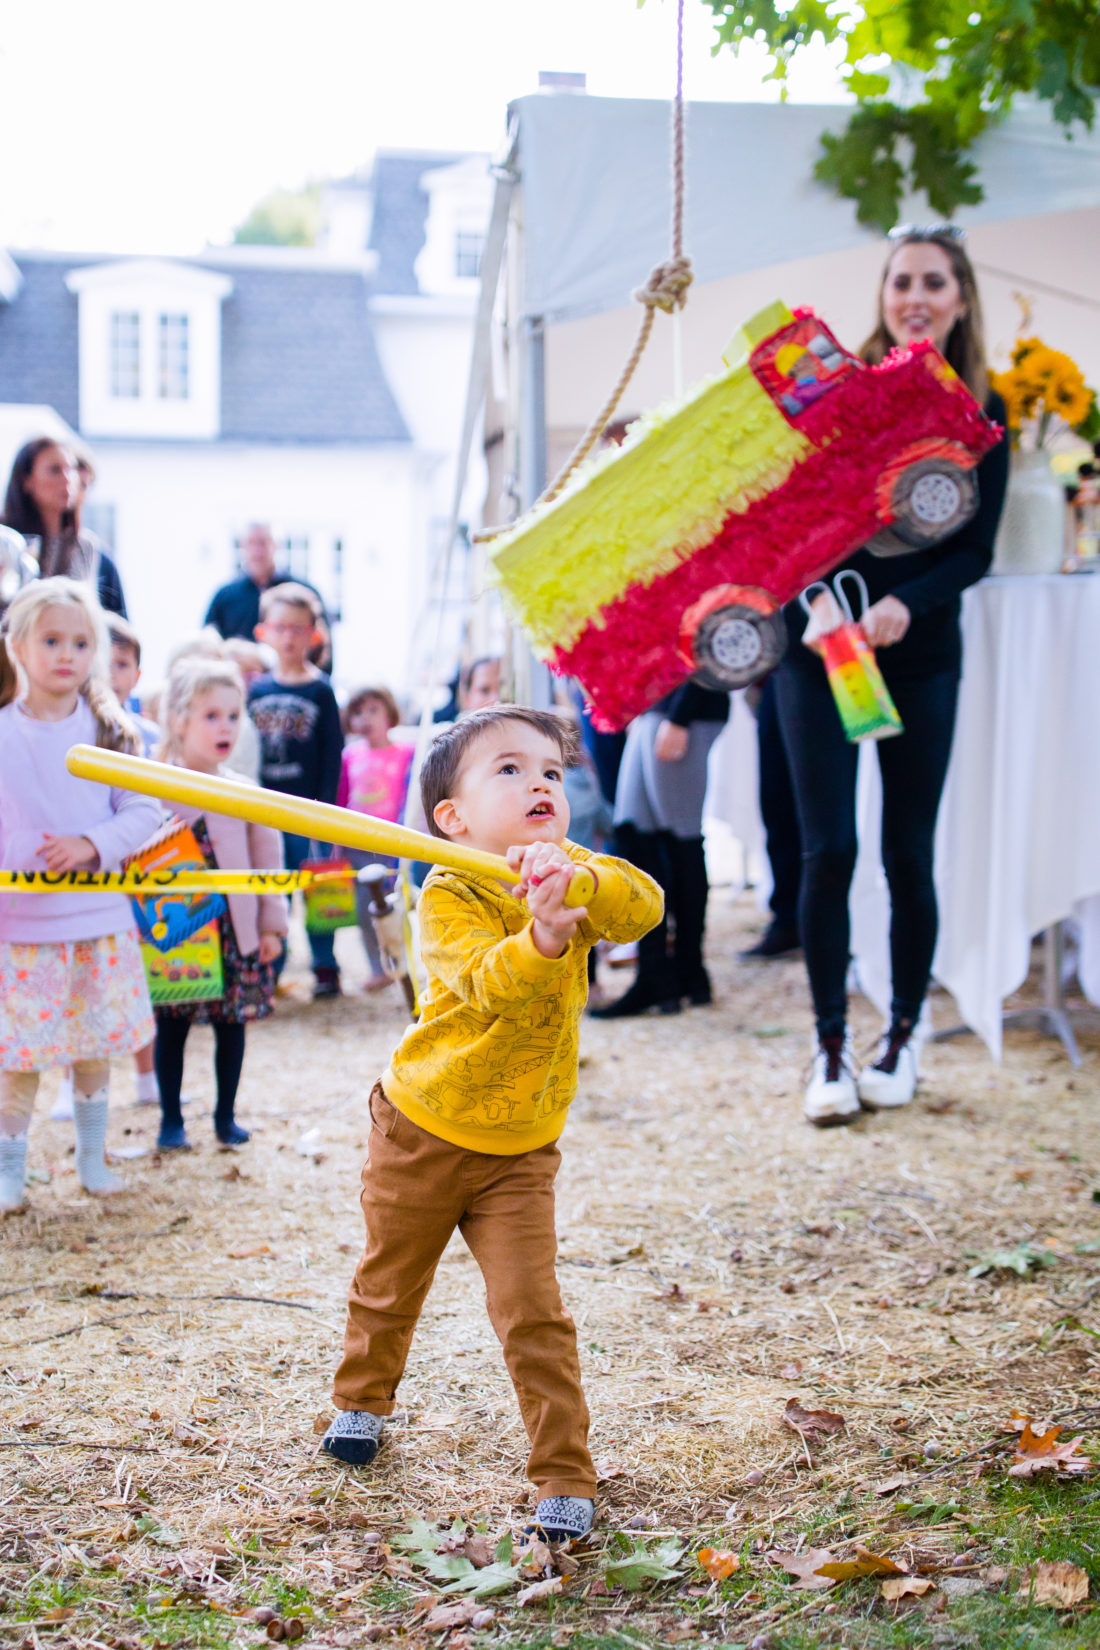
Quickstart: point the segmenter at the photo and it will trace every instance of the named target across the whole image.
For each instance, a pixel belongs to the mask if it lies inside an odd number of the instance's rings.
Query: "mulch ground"
[[[734,955],[760,924],[750,899],[714,894],[709,948],[718,1001],[676,1017],[584,1025],[580,1091],[565,1137],[559,1203],[560,1277],[579,1332],[605,1526],[696,1534],[749,1520],[765,1541],[828,1495],[880,1478],[899,1461],[941,1462],[977,1446],[1017,1407],[1038,1416],[1100,1402],[1096,1341],[1061,1321],[1090,1323],[1100,1283],[1100,1037],[1082,1034],[1085,1065],[1075,1073],[1054,1041],[1012,1033],[1000,1068],[972,1038],[931,1048],[919,1098],[906,1112],[865,1117],[851,1129],[814,1132],[800,1118],[811,1022],[801,961],[743,965]],[[398,1531],[412,1517],[460,1516],[495,1531],[519,1527],[530,1504],[520,1424],[471,1258],[457,1239],[446,1253],[417,1338],[387,1447],[374,1473],[348,1474],[319,1453],[348,1280],[359,1248],[358,1175],[369,1127],[365,1099],[403,1024],[395,993],[364,997],[354,933],[340,937],[352,989],[338,1002],[311,1005],[300,970],[273,1020],[251,1030],[238,1116],[255,1134],[241,1152],[217,1150],[210,1125],[212,1062],[208,1031],[193,1032],[188,1054],[190,1156],[123,1161],[126,1193],[104,1204],[81,1195],[72,1165],[71,1125],[45,1121],[53,1086],[45,1087],[31,1141],[31,1209],[0,1226],[3,1577],[12,1598],[35,1577],[99,1565],[122,1578],[233,1572],[238,1597],[274,1565],[312,1598],[317,1635],[379,1615],[356,1530]],[[152,1148],[156,1115],[133,1105],[132,1073],[116,1069],[110,1145]],[[846,1430],[812,1451],[779,1420],[788,1398],[843,1414]],[[856,1042],[873,1042],[875,1019],[858,1005]]]

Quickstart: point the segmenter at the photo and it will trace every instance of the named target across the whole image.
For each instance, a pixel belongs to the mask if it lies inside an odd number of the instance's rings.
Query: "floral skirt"
[[[155,1030],[139,942],[133,931],[117,935],[77,941],[40,943],[0,942],[0,1071],[31,1072],[134,1053],[151,1042]]]

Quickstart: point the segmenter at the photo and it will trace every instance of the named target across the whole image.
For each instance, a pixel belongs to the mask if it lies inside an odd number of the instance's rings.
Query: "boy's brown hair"
[[[386,713],[390,728],[397,727],[401,721],[401,714],[396,700],[389,688],[381,685],[369,685],[357,689],[349,698],[341,714],[341,721],[345,735],[350,734],[350,721],[366,701],[374,699],[381,703]]]
[[[279,604],[307,612],[315,626],[320,622],[322,615],[321,603],[315,593],[304,586],[293,582],[287,582],[272,586],[264,591],[260,600],[260,620],[266,620],[274,607]]]
[[[136,665],[141,668],[142,652],[140,639],[136,631],[130,623],[119,615],[111,613],[106,618],[109,640],[112,645],[129,651],[133,654]]]
[[[509,705],[489,707],[469,713],[453,725],[437,734],[429,747],[420,775],[421,803],[430,833],[446,840],[446,833],[439,828],[434,817],[436,805],[453,795],[465,755],[481,735],[490,729],[511,721],[521,722],[531,727],[558,746],[564,766],[568,764],[577,739],[576,730],[561,715],[524,706]]]

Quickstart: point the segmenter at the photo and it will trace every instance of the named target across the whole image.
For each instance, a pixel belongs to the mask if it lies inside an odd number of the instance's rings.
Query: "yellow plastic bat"
[[[330,804],[260,788],[244,781],[202,774],[179,767],[85,745],[75,745],[66,756],[67,769],[76,776],[154,797],[264,824],[316,840],[487,875],[514,885],[518,876],[502,857]],[[598,878],[588,866],[576,867],[564,903],[572,908],[587,905],[595,892]]]

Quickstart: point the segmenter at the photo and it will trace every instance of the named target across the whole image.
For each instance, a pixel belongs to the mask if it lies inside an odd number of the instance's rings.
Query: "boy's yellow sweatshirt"
[[[418,1022],[407,1031],[381,1081],[386,1095],[398,1110],[428,1132],[471,1151],[507,1155],[533,1150],[558,1139],[577,1086],[579,1022],[587,999],[587,953],[600,938],[623,944],[640,938],[661,919],[664,895],[653,880],[623,860],[593,854],[569,842],[563,845],[573,860],[593,867],[599,887],[563,956],[547,959],[534,946],[529,908],[491,877],[436,868],[425,882],[419,906],[421,953],[430,979]]]

